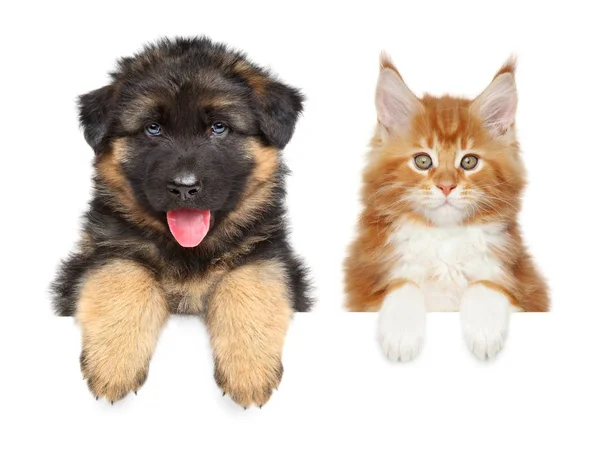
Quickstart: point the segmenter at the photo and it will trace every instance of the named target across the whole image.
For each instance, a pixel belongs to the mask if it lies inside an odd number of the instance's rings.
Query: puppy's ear
[[[270,143],[279,148],[282,149],[288,144],[293,134],[297,120],[303,108],[302,103],[304,98],[299,91],[280,82],[271,81],[259,92],[255,92],[255,99],[260,129]]]
[[[107,133],[110,119],[111,111],[114,99],[115,90],[112,85],[108,85],[93,91],[79,97],[79,115],[80,123],[84,131],[84,136],[88,144],[97,152],[100,148],[103,140]]]

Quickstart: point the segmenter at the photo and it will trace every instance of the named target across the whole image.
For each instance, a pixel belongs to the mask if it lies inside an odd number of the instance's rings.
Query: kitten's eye
[[[428,154],[424,153],[418,153],[414,158],[415,165],[421,170],[425,170],[429,169],[432,165],[432,160],[430,156]]]
[[[156,123],[149,123],[145,128],[146,133],[152,136],[157,136],[161,134],[162,130],[160,125]]]
[[[216,135],[220,135],[224,134],[227,130],[228,128],[224,123],[220,122],[215,122],[211,127],[212,133]]]
[[[472,154],[468,154],[463,157],[460,164],[463,169],[467,170],[471,170],[475,168],[477,166],[479,158],[476,155]]]

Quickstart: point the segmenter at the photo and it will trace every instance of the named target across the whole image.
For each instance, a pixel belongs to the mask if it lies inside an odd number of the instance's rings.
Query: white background
[[[36,466],[87,467],[162,466],[511,466],[600,466],[598,450],[600,329],[598,216],[600,156],[598,147],[599,67],[597,16],[586,2],[543,3],[519,1],[361,2],[355,6],[333,7],[329,3],[212,1],[184,2],[12,2],[2,6],[1,111],[2,293],[0,335],[0,465],[6,467]],[[308,95],[306,110],[285,156],[292,170],[289,199],[294,244],[312,268],[319,303],[313,313],[295,316],[284,352],[285,377],[279,390],[264,408],[244,411],[222,396],[214,382],[207,334],[197,319],[173,318],[161,337],[147,383],[138,394],[112,406],[92,399],[79,373],[79,332],[71,319],[53,317],[46,290],[60,260],[72,248],[89,195],[92,154],[77,126],[75,96],[106,84],[115,59],[162,35],[206,35],[242,49]],[[393,365],[385,361],[375,340],[376,314],[343,313],[341,264],[358,215],[358,192],[363,156],[375,122],[373,99],[380,50],[385,47],[415,92],[449,92],[473,96],[483,89],[510,53],[517,52],[520,102],[517,122],[530,181],[522,215],[525,238],[552,287],[553,313],[514,316],[507,347],[495,362],[484,364],[474,360],[461,340],[458,314],[431,314],[424,353],[413,363]]]

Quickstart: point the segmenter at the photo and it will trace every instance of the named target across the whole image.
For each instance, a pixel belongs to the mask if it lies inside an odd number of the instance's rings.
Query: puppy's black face
[[[162,41],[134,57],[121,60],[112,84],[80,97],[80,115],[86,138],[97,154],[97,167],[103,167],[102,159],[112,159],[109,180],[123,175],[127,188],[112,186],[113,191],[131,193],[143,210],[163,222],[169,221],[171,232],[180,241],[172,227],[179,225],[189,230],[234,210],[256,171],[256,144],[282,149],[291,137],[301,106],[302,98],[297,91],[275,80],[266,72],[247,61],[244,56],[202,38],[188,40]],[[190,213],[205,213],[203,220],[190,224]]]
[[[216,74],[197,76],[195,81],[186,81],[171,88],[164,87],[161,79],[136,85],[130,94],[135,97],[123,100],[117,124],[117,133],[123,135],[127,148],[122,159],[122,167],[137,197],[154,212],[163,213],[185,207],[220,212],[234,209],[254,167],[253,157],[248,148],[248,137],[260,136],[260,129],[243,87],[235,85]]]

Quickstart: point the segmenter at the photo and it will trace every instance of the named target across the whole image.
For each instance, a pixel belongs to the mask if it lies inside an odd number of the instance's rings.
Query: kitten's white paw
[[[390,360],[406,362],[416,358],[422,346],[425,332],[426,312],[424,296],[417,286],[410,284],[406,284],[386,296],[379,313],[378,330],[378,336],[383,352]]]
[[[509,319],[512,308],[509,300],[504,294],[477,283],[468,289],[461,300],[460,313],[463,333],[468,347],[480,360],[492,359],[502,348],[507,336]]]

